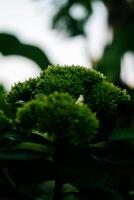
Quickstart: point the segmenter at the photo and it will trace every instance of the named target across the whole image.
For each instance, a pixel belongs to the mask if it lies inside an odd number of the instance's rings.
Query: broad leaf
[[[90,146],[90,152],[94,155],[100,159],[105,161],[105,162],[113,164],[126,165],[133,164],[134,166],[134,161],[133,157],[134,153],[134,145],[133,141],[124,141],[118,140],[120,141],[108,141],[95,144],[91,145]]]
[[[73,147],[71,145],[59,162],[58,161],[56,167],[58,172],[56,172],[60,175],[64,182],[69,183],[70,183],[78,188],[80,188],[97,185],[102,185],[104,184],[107,177],[107,170],[105,164],[95,157],[87,154],[80,149],[77,149],[77,147]]]
[[[44,70],[50,63],[49,59],[47,57],[43,51],[39,48],[33,45],[22,43],[22,42],[18,40],[18,38],[13,35],[12,35],[8,33],[0,33],[0,52],[4,55],[18,55],[26,57],[32,60],[37,63],[42,70]]]
[[[126,141],[130,140],[130,141],[134,140],[134,130],[132,130],[126,129],[127,130],[122,129],[124,130],[119,130],[112,132],[113,133],[109,136],[109,140],[113,140],[118,141],[116,140],[120,141],[125,140]]]

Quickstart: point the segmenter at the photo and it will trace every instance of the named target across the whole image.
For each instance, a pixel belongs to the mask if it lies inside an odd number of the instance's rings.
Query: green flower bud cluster
[[[67,92],[73,96],[74,97],[78,98],[81,93],[84,97],[86,95],[87,91],[87,90],[91,90],[92,87],[96,84],[101,82],[101,81],[106,78],[100,73],[92,69],[90,69],[78,66],[63,66],[65,67],[59,66],[49,66],[43,73],[37,85],[37,91],[35,92],[40,93],[49,94],[55,92],[53,91],[63,92]]]
[[[86,136],[91,133],[91,123],[89,123],[90,128],[85,132],[84,126],[88,128],[88,125],[85,125],[88,120],[86,121],[84,116],[80,121],[80,116],[87,111],[77,110],[81,109],[85,109],[84,102],[91,110],[91,111],[96,113],[96,115],[100,122],[100,126],[99,133],[101,132],[110,134],[111,127],[113,128],[114,124],[111,119],[116,118],[119,114],[122,105],[130,101],[130,97],[125,90],[122,90],[106,80],[106,77],[102,74],[94,70],[78,66],[58,66],[50,66],[36,79],[30,79],[23,83],[19,83],[14,86],[11,90],[7,96],[7,101],[12,104],[23,101],[25,102],[20,109],[15,108],[15,115],[17,110],[17,124],[21,124],[19,126],[26,129],[34,129],[44,133],[45,132],[51,133],[56,135],[65,133],[66,136],[68,132],[68,138],[72,134],[76,133],[76,128],[78,134],[81,138]],[[71,96],[66,96],[67,100],[65,102],[65,97],[63,97],[66,92]],[[78,111],[81,114],[78,118]],[[50,95],[54,93],[54,97]],[[67,104],[67,110],[65,104]],[[61,98],[60,93],[62,93]],[[72,100],[71,98],[75,98]],[[61,109],[63,105],[63,109]]]
[[[17,83],[12,87],[10,92],[8,93],[6,98],[8,103],[15,103],[21,101],[27,102],[27,101],[31,100],[34,94],[36,87],[36,83],[37,85],[38,78],[30,78],[30,79],[24,82],[21,82]]]
[[[34,98],[34,94],[40,94],[38,93],[48,94],[52,93],[56,91],[63,92],[67,92],[73,96],[77,98],[82,94],[86,94],[87,89],[92,87],[93,86],[97,83],[101,82],[101,81],[106,78],[100,73],[92,69],[88,69],[83,67],[77,66],[63,66],[65,67],[59,66],[49,66],[41,75],[41,76],[36,79],[34,78],[21,83],[20,82],[14,85],[11,90],[8,94],[7,96],[7,100],[9,103],[13,103],[17,102],[22,101],[26,102]]]
[[[101,112],[113,115],[117,115],[119,112],[119,108],[124,104],[130,100],[130,96],[127,94],[126,90],[122,90],[118,87],[113,84],[108,82],[104,80],[104,81],[101,82],[101,84],[98,84],[94,87],[93,88],[89,94],[88,96],[87,94],[86,100],[87,104],[91,107],[92,110],[98,113],[102,113]]]
[[[62,92],[67,92],[73,96],[73,97],[77,98],[81,95],[83,95],[85,103],[89,105],[92,110],[97,113],[100,112],[104,112],[108,114],[111,114],[118,115],[118,108],[122,103],[130,100],[130,98],[127,94],[125,90],[122,90],[111,83],[108,82],[104,76],[100,73],[92,69],[88,69],[83,67],[75,66],[67,67],[69,66],[60,67],[62,66],[51,66],[46,70],[45,70],[38,82],[37,84],[37,88],[36,93],[40,93],[49,94],[55,91]]]
[[[76,144],[90,141],[96,135],[98,127],[98,121],[96,118],[95,114],[93,114],[87,106],[83,104],[76,104],[75,100],[67,93],[61,93],[55,92],[55,93],[48,95],[42,96],[28,102],[21,108],[19,108],[16,117],[16,123],[21,127],[22,127],[27,130],[36,130],[49,135],[53,135],[57,137],[62,137],[67,139],[73,143],[77,143]]]

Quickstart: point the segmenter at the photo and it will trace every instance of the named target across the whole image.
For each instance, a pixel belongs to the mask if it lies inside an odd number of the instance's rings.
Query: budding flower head
[[[46,133],[49,135],[53,135],[57,138],[58,137],[64,137],[73,143],[80,143],[84,142],[89,141],[94,137],[95,137],[98,127],[98,121],[95,116],[86,105],[82,104],[76,104],[75,100],[68,94],[66,93],[60,93],[56,92],[47,96],[42,96],[27,103],[21,108],[18,109],[16,120],[17,124],[25,128],[23,129],[32,130],[37,130],[41,132],[42,133]]]
[[[90,88],[95,84],[102,81],[102,80],[106,78],[100,73],[92,69],[88,69],[80,66],[62,66],[56,65],[58,66],[50,66],[37,78],[30,78],[30,79],[23,82],[16,83],[11,89],[11,90],[7,95],[7,102],[10,103],[14,103],[22,101],[26,102],[29,101],[35,97],[35,93],[37,96],[39,93],[48,94],[52,93],[56,91],[61,92],[67,92],[77,98],[82,94],[83,95],[85,94],[88,87],[90,87]]]
[[[85,97],[87,90],[91,90],[92,86],[102,81],[102,80],[106,78],[100,73],[94,70],[79,66],[61,66],[57,65],[59,66],[51,66],[46,69],[41,76],[41,77],[37,85],[37,93],[39,92],[41,93],[48,94],[52,93],[56,91],[61,92],[67,92],[73,96],[73,97],[77,98],[80,96],[78,95],[83,95]]]
[[[122,90],[111,83],[109,83],[103,75],[95,70],[82,67],[78,66],[49,66],[43,73],[37,85],[37,92],[42,93],[49,94],[55,91],[63,92],[67,92],[77,99],[75,103],[79,102],[80,94],[84,98],[84,102],[89,105],[89,106],[93,111],[97,113],[100,112],[105,112],[108,114],[113,114],[118,115],[118,109],[119,105],[126,101],[130,99],[129,95],[127,94],[125,90]]]
[[[111,83],[109,83],[103,75],[95,70],[78,66],[62,66],[56,65],[58,66],[50,66],[36,79],[30,79],[23,83],[19,83],[14,86],[11,90],[7,96],[7,101],[10,103],[15,103],[19,100],[19,103],[24,101],[24,103],[37,98],[40,94],[45,95],[49,95],[54,92],[65,93],[69,93],[75,100],[75,104],[83,104],[83,101],[88,105],[93,112],[96,112],[98,119],[102,118],[102,114],[99,113],[103,113],[104,118],[111,118],[111,115],[118,116],[119,112],[119,107],[124,103],[129,101],[130,99],[125,90],[122,90]],[[16,106],[15,108],[15,114],[16,112]]]
[[[38,78],[29,78],[31,79],[24,81],[26,82],[21,82],[17,83],[12,87],[10,91],[7,95],[7,102],[10,103],[15,103],[21,101],[25,101],[23,102],[27,101],[26,102],[32,99],[34,92],[36,88],[36,83],[37,85]]]
[[[98,84],[94,87],[89,95],[87,95],[86,103],[92,108],[92,110],[98,113],[102,112],[105,113],[114,115],[118,115],[119,109],[119,107],[130,100],[130,96],[127,94],[126,90],[123,90],[116,86],[112,83],[110,83],[104,80],[99,84]]]

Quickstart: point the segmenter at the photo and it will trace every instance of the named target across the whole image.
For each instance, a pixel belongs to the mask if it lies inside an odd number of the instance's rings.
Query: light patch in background
[[[111,43],[112,39],[112,32],[108,26],[107,19],[108,21],[108,12],[105,6],[102,2],[97,1],[93,3],[92,2],[92,6],[93,12],[91,16],[86,25],[85,30],[87,34],[87,39],[89,55],[91,60],[98,60],[102,57],[104,50],[105,45]]]
[[[130,52],[127,52],[123,57],[121,63],[121,78],[129,87],[134,88],[134,53]]]
[[[81,5],[77,3],[73,5],[70,10],[70,14],[72,17],[73,18],[77,20],[80,20],[85,18],[87,14],[87,12],[85,8]]]
[[[46,53],[53,64],[70,65],[80,65],[84,66],[91,67],[91,62],[90,57],[92,58],[101,57],[103,50],[102,43],[103,47],[106,39],[107,29],[106,27],[107,17],[106,9],[103,4],[99,2],[95,2],[93,5],[93,15],[87,24],[86,29],[88,39],[84,39],[84,37],[80,36],[73,38],[68,38],[63,35],[63,32],[58,32],[50,29],[50,18],[52,9],[51,8],[50,1],[39,1],[35,2],[31,0],[25,0],[21,1],[15,0],[0,0],[0,32],[7,32],[15,34],[22,42],[31,44],[36,45],[43,49]],[[15,57],[12,57],[13,68],[11,67],[11,63],[7,56],[4,61],[0,60],[0,79],[9,89],[14,82],[21,81],[29,77],[25,74],[30,74],[28,66],[31,62],[27,59],[21,58],[18,62]],[[36,76],[36,70],[31,74],[32,77],[34,72]],[[19,66],[19,70],[15,68],[15,66]],[[9,74],[9,68],[12,69]],[[90,50],[90,55],[88,54]],[[25,63],[25,68],[23,62]],[[19,72],[21,68],[21,73]],[[25,59],[24,62],[22,59]],[[48,6],[45,5],[48,4]],[[5,66],[8,65],[8,67]]]
[[[15,0],[8,1],[10,0],[0,0],[0,4],[3,6],[0,6],[0,18],[2,19],[0,22],[0,32],[10,32],[14,34],[21,39],[22,42],[28,43],[39,46],[41,48],[46,52],[53,64],[64,64],[62,63],[71,64],[75,64],[88,65],[88,58],[84,55],[85,47],[83,43],[83,41],[84,41],[82,37],[68,38],[64,37],[62,31],[61,33],[53,30],[50,27],[51,20],[50,18],[50,14],[48,11],[51,9],[46,9],[40,10],[38,5],[43,6],[43,1],[41,5],[38,2],[38,4],[31,0],[25,0],[21,1]]]
[[[35,77],[39,75],[41,71],[37,65],[32,61],[26,58],[24,58],[20,56],[11,56],[3,57],[5,56],[0,56],[0,82],[4,85],[7,90],[9,90],[14,83],[21,81],[23,81],[31,77]]]

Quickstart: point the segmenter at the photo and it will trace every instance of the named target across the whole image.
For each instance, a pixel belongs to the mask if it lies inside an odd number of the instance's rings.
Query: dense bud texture
[[[119,107],[130,100],[130,96],[127,94],[126,90],[122,90],[118,87],[113,84],[106,81],[102,81],[101,84],[98,84],[94,87],[89,95],[87,95],[87,101],[88,105],[92,108],[92,110],[97,112],[98,113],[103,112],[108,114],[117,115],[119,112]]]
[[[81,143],[90,141],[96,135],[98,127],[98,121],[95,116],[86,105],[82,104],[76,104],[75,101],[69,94],[65,93],[61,93],[55,92],[55,93],[45,96],[40,97],[25,104],[22,108],[18,109],[17,116],[16,120],[19,125],[25,129],[31,130],[38,130],[43,133],[46,133],[51,136],[52,135],[57,138],[61,137],[65,138],[74,143]]]
[[[116,120],[120,113],[120,110],[123,110],[123,105],[128,103],[130,101],[130,97],[125,90],[122,90],[111,83],[109,83],[103,75],[95,70],[78,66],[58,66],[49,66],[38,78],[34,79],[29,79],[23,83],[19,83],[15,85],[7,95],[7,101],[11,106],[11,113],[15,116],[17,112],[17,124],[23,129],[28,130],[34,130],[45,133],[46,132],[54,135],[63,134],[70,138],[74,133],[75,137],[75,140],[80,139],[76,138],[76,133],[77,131],[77,136],[84,137],[83,140],[89,136],[93,135],[91,129],[91,125],[94,123],[88,123],[88,119],[90,121],[92,113],[91,112],[95,112],[98,119],[100,123],[98,133],[100,137],[100,133],[108,136],[111,132],[115,124],[114,124]],[[90,112],[89,116],[90,119],[84,117]],[[69,93],[67,94],[64,97],[64,93]],[[17,107],[21,108],[17,111]],[[87,106],[91,111],[87,110]],[[80,101],[77,105],[75,104]],[[60,92],[62,94],[60,97]],[[85,126],[87,130],[84,129]]]
[[[37,87],[37,93],[42,93],[49,94],[55,91],[62,92],[67,92],[73,96],[74,97],[78,99],[79,95],[83,95],[85,103],[89,105],[93,111],[98,113],[99,111],[108,113],[109,114],[114,114],[118,115],[118,106],[124,102],[130,100],[129,94],[128,96],[126,92],[126,91],[119,88],[108,82],[104,76],[100,73],[92,69],[88,69],[83,67],[75,66],[67,67],[69,66],[60,67],[62,66],[51,66],[46,70],[45,70],[38,82]]]
[[[37,93],[39,92],[43,93],[48,94],[52,93],[56,91],[61,92],[67,92],[73,96],[77,98],[81,95],[81,94],[85,96],[86,95],[88,90],[91,90],[92,86],[96,85],[96,84],[101,82],[104,78],[103,74],[100,73],[92,69],[90,69],[78,66],[51,66],[47,68],[41,76],[41,77],[37,85]]]
[[[32,99],[33,96],[36,88],[36,83],[37,85],[38,78],[30,78],[30,79],[24,82],[20,82],[16,84],[12,87],[10,92],[7,95],[7,102],[10,103],[15,103],[21,101],[25,101],[23,102],[27,101],[26,102]]]
[[[21,101],[27,102],[34,98],[41,93],[47,95],[52,93],[56,91],[61,92],[66,92],[73,96],[76,100],[81,94],[84,98],[85,103],[89,105],[93,111],[97,112],[106,112],[110,114],[115,113],[113,114],[118,114],[118,106],[124,102],[128,101],[131,98],[127,94],[125,90],[122,90],[111,83],[107,82],[105,77],[100,73],[94,70],[78,66],[49,66],[41,75],[40,77],[27,80],[23,83],[19,83],[15,85],[7,95],[7,100],[9,103],[13,103]]]

